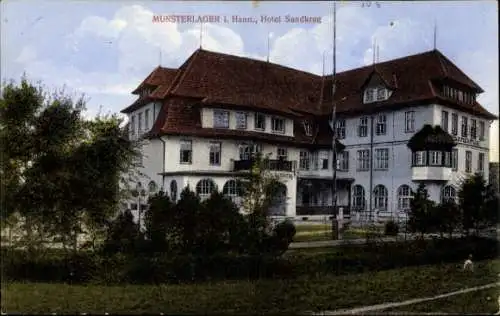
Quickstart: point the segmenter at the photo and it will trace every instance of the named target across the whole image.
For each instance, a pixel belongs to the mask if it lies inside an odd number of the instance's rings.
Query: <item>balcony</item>
[[[292,161],[280,160],[265,160],[266,166],[269,170],[276,171],[293,172],[295,169],[296,162]],[[233,171],[239,171],[250,170],[254,162],[253,158],[246,160],[234,160],[234,166]]]
[[[452,170],[450,167],[438,166],[412,166],[412,181],[447,181],[451,179]]]

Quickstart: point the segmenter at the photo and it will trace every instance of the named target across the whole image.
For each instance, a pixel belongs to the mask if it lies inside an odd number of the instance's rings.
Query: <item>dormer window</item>
[[[474,103],[476,99],[476,95],[472,92],[462,91],[452,87],[446,85],[442,87],[442,91],[441,92],[443,96],[463,103],[472,104]]]
[[[375,88],[368,88],[365,90],[364,97],[364,103],[369,103],[379,101],[383,101],[387,99],[389,95],[389,91],[384,87],[379,87]]]
[[[285,120],[281,118],[275,117],[273,117],[271,121],[272,125],[272,131],[276,133],[285,133]]]
[[[141,96],[144,97],[149,95],[151,91],[150,89],[146,88],[144,88],[141,93]]]
[[[311,125],[309,121],[304,121],[303,124],[304,125],[304,129],[306,136],[312,136],[312,134]]]

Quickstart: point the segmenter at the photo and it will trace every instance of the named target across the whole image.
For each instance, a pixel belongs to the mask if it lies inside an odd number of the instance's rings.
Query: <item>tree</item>
[[[161,191],[156,195],[152,196],[149,200],[149,207],[145,215],[146,236],[151,244],[151,249],[156,252],[168,250],[168,244],[167,237],[173,225],[173,209],[174,205],[170,200],[168,196]]]
[[[121,122],[116,116],[102,117],[87,121],[81,115],[85,105],[84,97],[74,100],[62,90],[49,95],[40,85],[35,86],[23,77],[19,86],[12,82],[4,85],[0,102],[0,137],[2,158],[0,162],[0,175],[2,188],[6,188],[6,202],[2,208],[2,223],[12,213],[19,213],[23,219],[28,242],[28,248],[33,249],[35,240],[39,244],[49,236],[59,236],[65,248],[71,244],[76,251],[77,237],[82,230],[82,222],[87,228],[94,229],[103,228],[107,218],[115,214],[120,196],[119,181],[121,174],[130,171],[135,157],[138,155],[137,144],[127,140],[124,131],[120,126]]]
[[[466,179],[461,186],[458,194],[459,198],[459,205],[462,211],[462,225],[465,232],[469,234],[471,229],[474,229],[477,233],[479,229],[490,224],[496,223],[497,214],[495,212],[496,207],[493,205],[495,202],[495,195],[491,189],[487,186],[483,175],[477,173]]]
[[[408,223],[408,227],[411,232],[417,232],[421,233],[421,237],[431,229],[432,223],[432,216],[434,204],[430,199],[424,183],[420,183],[418,187],[416,192],[411,191],[413,197],[410,203],[410,210]]]
[[[140,232],[139,225],[134,220],[133,215],[130,210],[126,210],[125,212],[118,214],[117,218],[109,223],[109,228],[107,237],[103,247],[104,252],[109,253],[118,253],[133,254],[138,252],[141,243],[144,239],[144,235]]]
[[[453,231],[459,226],[461,220],[460,216],[461,216],[459,209],[454,200],[448,200],[434,207],[432,217],[434,226],[440,233],[442,237],[444,233],[449,233],[449,236],[451,239]]]

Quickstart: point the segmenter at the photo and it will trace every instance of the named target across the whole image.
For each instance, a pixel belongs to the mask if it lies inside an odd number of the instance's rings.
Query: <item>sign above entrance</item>
[[[478,140],[470,139],[463,137],[453,136],[453,140],[458,143],[466,144],[470,145],[479,146],[479,142]]]

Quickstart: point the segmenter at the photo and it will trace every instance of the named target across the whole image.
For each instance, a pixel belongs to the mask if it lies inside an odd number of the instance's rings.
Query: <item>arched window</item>
[[[209,196],[212,192],[216,190],[216,186],[214,182],[210,179],[202,179],[197,183],[196,188],[196,192],[201,198],[205,198]]]
[[[387,210],[388,192],[384,185],[377,185],[374,189],[374,207],[377,209]]]
[[[454,187],[449,185],[443,188],[441,196],[441,202],[443,203],[450,200],[454,202],[456,201],[456,191]]]
[[[223,188],[223,194],[229,197],[234,198],[232,197],[237,197],[241,195],[241,192],[237,181],[235,180],[228,180],[225,184]]]
[[[148,190],[150,194],[154,194],[157,193],[157,188],[158,190],[156,183],[154,181],[150,181],[148,185]]]
[[[398,209],[401,210],[409,209],[410,208],[411,194],[411,188],[407,185],[402,185],[398,188],[397,192],[398,200]]]
[[[357,209],[362,210],[365,208],[365,192],[364,188],[360,185],[355,185],[353,188],[353,208]]]
[[[172,201],[175,202],[176,202],[177,198],[177,185],[176,180],[172,180],[170,184],[170,196]]]

